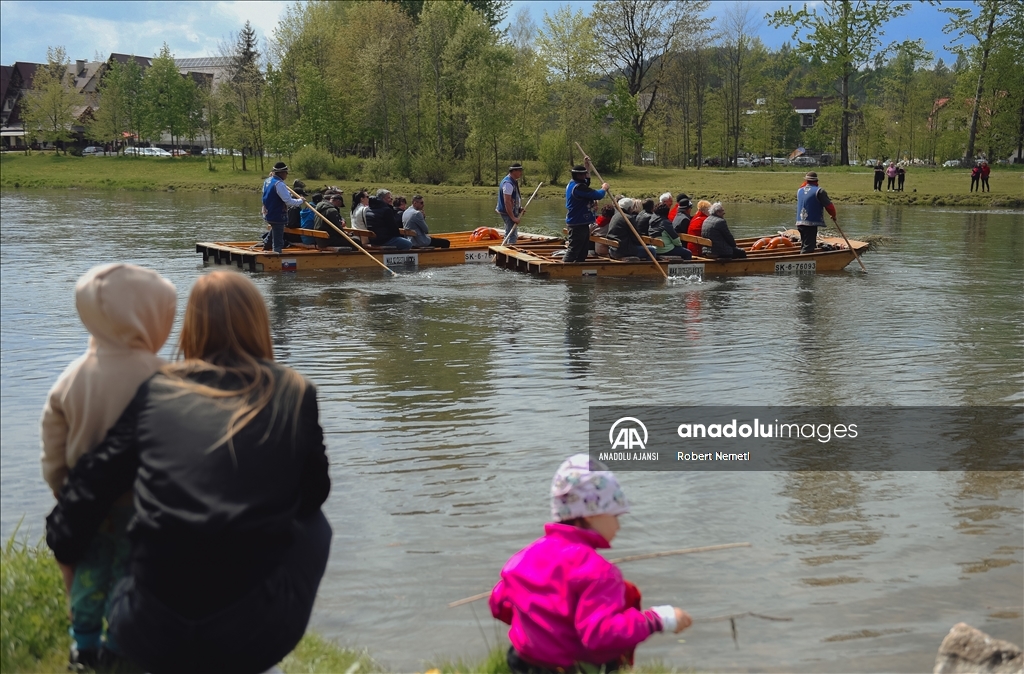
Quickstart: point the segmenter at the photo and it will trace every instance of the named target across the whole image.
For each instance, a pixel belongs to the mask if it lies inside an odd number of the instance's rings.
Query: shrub
[[[619,152],[618,148],[611,138],[604,134],[599,133],[594,135],[588,143],[589,147],[587,148],[594,166],[600,174],[615,173],[619,159]]]
[[[411,161],[411,177],[414,182],[436,184],[441,184],[447,180],[451,167],[449,162],[433,153],[414,156]]]
[[[42,543],[32,547],[24,541],[17,541],[14,533],[0,552],[0,585],[2,589],[2,616],[0,620],[0,672],[39,671],[50,668],[48,663],[58,663],[58,670],[66,663],[67,651],[70,641],[68,635],[69,622],[63,583],[60,572],[50,550]]]
[[[550,131],[542,135],[540,143],[539,156],[550,183],[556,185],[560,177],[566,169],[566,140],[564,134],[558,131]]]
[[[331,176],[340,180],[354,180],[358,178],[362,165],[361,159],[357,156],[347,156],[343,157],[335,158],[329,172]]]
[[[327,151],[316,148],[317,147],[307,145],[295,152],[291,159],[294,169],[308,179],[316,180],[329,171],[332,165],[332,157]]]
[[[365,160],[363,165],[364,171],[364,176],[368,177],[372,182],[383,182],[392,177],[393,165],[393,161],[390,153],[380,153],[376,157],[372,157]]]

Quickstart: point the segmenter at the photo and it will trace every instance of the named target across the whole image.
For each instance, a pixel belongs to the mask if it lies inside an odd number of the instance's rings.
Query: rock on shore
[[[941,643],[936,660],[933,674],[965,674],[969,673],[1016,674],[1024,672],[1024,655],[1021,648],[1007,641],[995,639],[968,624],[962,622],[955,625]]]

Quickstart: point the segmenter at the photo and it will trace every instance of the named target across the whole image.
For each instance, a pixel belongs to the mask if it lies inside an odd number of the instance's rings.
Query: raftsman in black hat
[[[582,165],[576,165],[571,169],[571,173],[575,174],[580,173],[586,173],[587,171],[586,167]]]
[[[509,171],[522,170],[523,170],[523,165],[519,162],[515,162],[509,166]]]
[[[274,173],[285,172],[289,170],[288,166],[283,162],[280,161],[274,164],[273,171]]]

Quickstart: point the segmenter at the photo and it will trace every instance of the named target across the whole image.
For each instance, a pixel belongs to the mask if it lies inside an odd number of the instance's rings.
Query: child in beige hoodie
[[[68,473],[81,456],[99,445],[136,393],[137,388],[166,362],[156,355],[169,336],[174,320],[177,299],[175,286],[155,272],[129,264],[116,263],[95,267],[81,277],[76,285],[76,308],[91,337],[87,351],[67,367],[48,394],[41,421],[42,475],[56,496]],[[108,608],[107,599],[115,582],[125,574],[130,548],[125,529],[134,510],[128,493],[114,508],[93,541],[86,557],[75,567],[73,580],[65,578],[71,598],[73,646],[70,658],[75,669],[96,664],[102,644],[102,624]],[[108,636],[105,648],[116,655],[117,649]]]

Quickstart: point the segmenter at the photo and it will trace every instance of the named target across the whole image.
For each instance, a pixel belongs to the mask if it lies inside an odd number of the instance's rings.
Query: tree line
[[[978,0],[972,5],[941,6],[955,63],[937,62],[919,39],[887,43],[885,24],[910,10],[910,3],[880,0],[826,0],[812,9],[780,10],[764,17],[750,5],[738,4],[715,17],[707,0],[596,0],[592,12],[552,6],[538,27],[524,9],[502,29],[510,3],[505,0],[370,0],[340,3],[312,0],[292,5],[262,48],[249,24],[222,50],[232,63],[226,80],[212,90],[178,73],[166,44],[144,73],[133,61],[112,66],[100,86],[101,102],[88,132],[94,139],[151,138],[166,133],[177,139],[207,138],[210,145],[243,149],[243,163],[279,153],[343,178],[358,161],[378,175],[441,183],[457,165],[477,183],[497,183],[508,160],[539,160],[553,182],[580,160],[575,144],[585,147],[601,171],[651,161],[663,166],[700,167],[712,156],[730,165],[741,155],[783,156],[799,146],[834,155],[837,163],[874,158],[941,160],[983,154],[992,160],[1021,152],[1024,135],[1024,3],[1008,0]],[[56,49],[32,93],[41,110],[46,86],[54,94],[64,51]],[[795,97],[824,97],[820,115],[806,130],[789,102]],[[794,43],[770,50],[755,35],[762,22],[793,32]],[[42,134],[59,123],[32,118]]]

